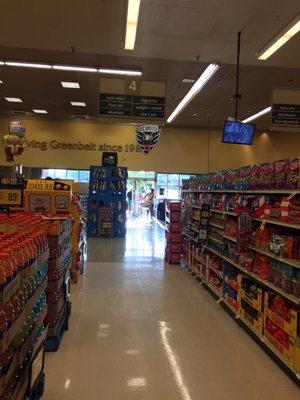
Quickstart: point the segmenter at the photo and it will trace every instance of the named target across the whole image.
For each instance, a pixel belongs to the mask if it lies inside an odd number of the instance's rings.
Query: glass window
[[[146,172],[146,178],[150,179],[154,179],[155,177],[155,172]]]
[[[66,179],[67,171],[66,169],[55,169],[55,179],[60,179],[64,180]]]
[[[179,186],[179,175],[177,174],[169,174],[168,177],[168,184],[174,186]]]
[[[185,174],[181,174],[183,175],[180,175],[180,186],[182,186],[182,180],[185,180],[190,179],[190,175]]]
[[[55,169],[43,169],[42,174],[42,178],[45,179],[46,177],[50,177],[54,179],[55,177]]]
[[[67,170],[67,179],[74,180],[76,182],[78,182],[78,170]]]
[[[157,184],[160,185],[167,185],[168,181],[168,174],[157,174]]]
[[[90,175],[90,171],[88,170],[79,170],[79,182],[89,182]]]

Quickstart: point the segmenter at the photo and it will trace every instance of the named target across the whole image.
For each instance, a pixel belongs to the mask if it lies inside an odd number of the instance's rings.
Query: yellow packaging
[[[265,307],[264,311],[266,316],[270,319],[286,332],[290,337],[296,338],[297,332],[297,326],[299,317],[299,313],[296,309],[292,308],[291,309],[291,321],[289,322],[286,321],[281,317],[269,308],[269,302],[271,299],[271,297],[277,295],[275,294],[270,292],[266,292],[265,295]]]
[[[238,288],[239,286],[238,295],[238,299],[239,303],[241,302],[241,298],[245,300],[250,306],[261,312],[263,309],[263,293],[264,295],[263,289],[259,288],[257,288],[257,297],[256,299],[251,297],[247,292],[242,289],[242,285],[243,279],[245,279],[250,280],[244,275],[240,274],[238,277]]]
[[[294,367],[295,361],[295,350],[296,348],[294,340],[290,337],[289,344],[289,350],[284,347],[278,342],[275,339],[269,332],[265,331],[264,335],[267,340],[282,357],[293,367]]]

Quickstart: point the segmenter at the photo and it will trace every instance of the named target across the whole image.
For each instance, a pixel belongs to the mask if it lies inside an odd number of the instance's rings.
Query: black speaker
[[[116,167],[118,163],[118,154],[115,152],[103,152],[102,157],[102,165],[105,166],[114,166]]]

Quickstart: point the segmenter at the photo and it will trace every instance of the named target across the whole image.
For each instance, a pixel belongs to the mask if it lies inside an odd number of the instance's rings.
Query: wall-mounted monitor
[[[250,123],[244,123],[236,121],[225,121],[223,131],[222,142],[225,143],[251,145],[253,140],[255,125]]]

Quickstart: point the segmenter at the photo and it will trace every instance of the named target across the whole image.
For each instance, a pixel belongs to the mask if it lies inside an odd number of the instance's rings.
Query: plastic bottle
[[[3,269],[5,273],[6,281],[6,283],[9,283],[13,278],[14,271],[13,270],[13,266],[11,262],[9,253],[3,252],[1,253],[0,254],[0,264]]]

